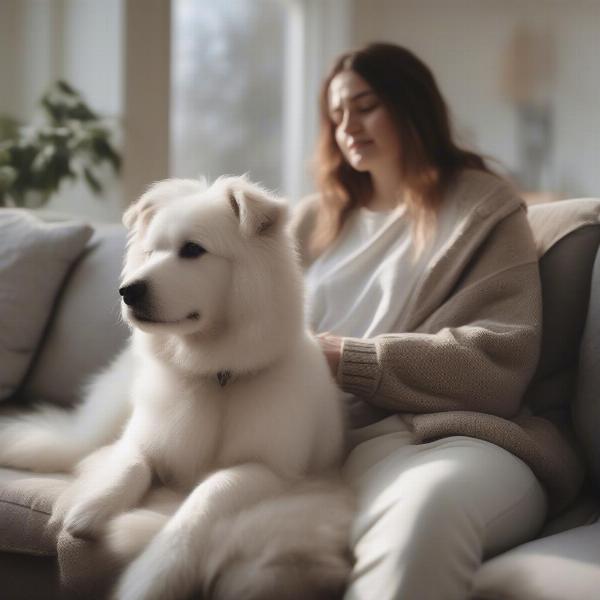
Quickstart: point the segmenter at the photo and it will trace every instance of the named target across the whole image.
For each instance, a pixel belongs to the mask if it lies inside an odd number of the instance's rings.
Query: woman
[[[293,224],[307,273],[309,315],[338,384],[347,393],[350,410],[350,454],[344,471],[358,493],[359,508],[352,534],[356,563],[346,599],[452,600],[468,598],[475,574],[483,559],[534,537],[548,512],[562,507],[574,494],[578,484],[576,460],[549,422],[523,415],[522,398],[538,361],[541,333],[541,294],[536,252],[522,202],[507,183],[491,172],[480,155],[461,149],[452,139],[447,110],[430,70],[408,50],[389,44],[375,44],[340,57],[324,83],[321,100],[321,138],[317,155],[320,194],[301,203]]]

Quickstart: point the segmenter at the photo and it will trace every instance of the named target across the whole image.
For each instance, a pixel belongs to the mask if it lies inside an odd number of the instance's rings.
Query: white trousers
[[[353,431],[353,447],[345,466],[345,475],[358,493],[358,512],[351,536],[357,562],[344,600],[467,600],[475,574],[483,559],[533,538],[541,527],[546,515],[546,496],[539,482],[525,463],[496,445],[469,437],[451,437],[424,444],[414,444],[412,434],[399,416],[395,415],[368,427]]]

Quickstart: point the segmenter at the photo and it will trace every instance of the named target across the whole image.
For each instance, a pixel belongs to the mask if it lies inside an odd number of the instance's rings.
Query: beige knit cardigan
[[[541,340],[542,305],[537,253],[523,202],[505,181],[484,172],[469,170],[459,175],[446,194],[443,202],[460,202],[466,208],[452,235],[430,261],[401,316],[398,331],[368,339],[344,338],[337,380],[342,389],[353,394],[357,401],[351,415],[354,425],[370,423],[394,412],[405,412],[419,443],[454,435],[464,435],[485,440],[501,446],[527,463],[547,490],[551,513],[557,512],[574,498],[581,484],[583,471],[575,452],[551,422],[528,414],[521,401],[538,362]],[[308,250],[308,241],[315,219],[318,195],[300,202],[290,222],[303,265],[308,266],[315,258]]]

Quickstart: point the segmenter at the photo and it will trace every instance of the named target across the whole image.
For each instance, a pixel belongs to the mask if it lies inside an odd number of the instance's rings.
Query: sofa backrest
[[[581,346],[577,384],[577,391],[572,407],[574,430],[586,456],[589,468],[590,480],[596,491],[600,493],[600,251],[596,257],[594,266],[591,286],[590,303]]]
[[[535,413],[561,418],[561,413],[568,409],[573,392],[578,366],[579,349],[588,308],[592,269],[600,240],[600,225],[587,226],[572,232],[559,241],[540,258],[543,305],[543,321],[542,350],[537,369],[527,394],[527,403]]]
[[[86,249],[71,271],[56,302],[51,319],[32,365],[19,394],[26,399],[49,401],[58,404],[71,404],[79,398],[83,384],[97,371],[108,364],[124,345],[128,335],[128,328],[120,320],[120,298],[118,294],[119,281],[126,240],[125,227],[115,224],[95,224],[93,237],[88,241]]]
[[[525,402],[533,413],[551,419],[569,435],[573,433],[573,424],[581,420],[581,414],[590,412],[584,400],[575,402],[578,378],[587,367],[580,361],[580,351],[587,313],[600,315],[600,297],[589,299],[592,286],[592,273],[600,242],[600,199],[576,199],[529,207],[529,217],[539,253],[543,303],[543,330],[541,354],[537,369],[525,397]],[[585,445],[582,434],[587,434],[586,428],[576,427],[576,433],[580,447]],[[600,430],[600,413],[596,417],[597,431]],[[596,284],[600,288],[600,273]]]

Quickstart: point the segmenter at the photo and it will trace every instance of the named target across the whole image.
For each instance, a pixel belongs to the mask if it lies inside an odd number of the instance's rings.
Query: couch
[[[477,575],[471,600],[592,600],[600,597],[600,440],[600,296],[600,199],[579,199],[534,206],[528,211],[539,251],[544,305],[542,351],[539,365],[525,399],[530,411],[553,420],[571,437],[587,470],[581,493],[566,510],[548,520],[536,539],[498,556],[486,557]],[[74,403],[90,374],[108,364],[127,339],[127,329],[119,319],[118,281],[125,242],[125,229],[116,225],[94,225],[78,242],[70,257],[62,260],[63,271],[53,275],[58,281],[50,291],[51,302],[45,301],[47,312],[24,370],[0,406],[0,411],[22,410],[40,399],[64,406]],[[51,600],[55,598],[107,598],[107,583],[113,579],[117,569],[95,545],[46,528],[54,497],[66,486],[68,476],[60,474],[35,474],[0,467],[0,597],[4,600]],[[36,299],[30,289],[17,307],[20,311]],[[0,310],[5,310],[2,305],[3,264],[0,255]],[[0,312],[0,346],[7,341],[2,339],[3,316]],[[0,234],[4,214],[0,209]]]

